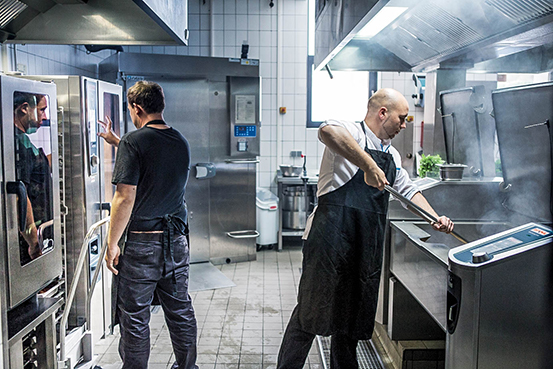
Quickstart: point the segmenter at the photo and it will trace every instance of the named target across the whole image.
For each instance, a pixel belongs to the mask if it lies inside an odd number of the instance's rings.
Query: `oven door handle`
[[[260,235],[258,231],[254,230],[245,230],[241,231],[236,231],[226,232],[226,236],[237,239],[252,238],[256,238]]]
[[[40,225],[37,229],[37,234],[38,244],[41,251],[44,249],[44,231],[45,229],[54,225],[54,221],[53,219],[40,224]]]
[[[25,185],[22,181],[16,181],[12,182],[6,182],[6,192],[9,194],[16,194],[18,198],[17,199],[17,209],[19,216],[19,231],[23,233],[26,229],[27,217],[27,193]]]

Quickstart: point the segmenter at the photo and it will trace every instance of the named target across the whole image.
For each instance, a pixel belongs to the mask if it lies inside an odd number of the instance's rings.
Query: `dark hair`
[[[15,110],[25,103],[28,103],[31,108],[35,108],[38,103],[43,96],[43,95],[15,91],[14,93],[13,100],[13,109]]]
[[[154,82],[146,81],[139,81],[127,90],[127,99],[129,104],[136,104],[142,107],[142,108],[147,114],[162,113],[165,107],[165,100],[163,90],[160,85]]]

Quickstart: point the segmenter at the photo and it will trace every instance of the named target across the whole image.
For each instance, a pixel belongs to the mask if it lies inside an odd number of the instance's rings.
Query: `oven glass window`
[[[20,261],[22,266],[51,251],[54,247],[54,223],[52,179],[52,142],[50,126],[50,97],[46,95],[15,91],[13,97],[14,104],[13,109],[14,128],[16,180],[24,184],[27,194],[27,211],[23,214],[18,213],[18,217],[25,217],[25,231],[19,233]]]
[[[105,120],[109,119],[112,123],[112,129],[118,137],[121,137],[120,116],[120,95],[104,92],[103,100],[104,106],[103,116]],[[102,140],[104,143],[104,172],[106,188],[105,196],[106,196],[104,201],[111,202],[115,193],[115,185],[110,186],[112,178],[116,155],[116,147],[111,145],[104,140]]]

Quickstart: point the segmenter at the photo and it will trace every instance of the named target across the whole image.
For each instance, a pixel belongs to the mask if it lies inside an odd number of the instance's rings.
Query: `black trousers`
[[[130,234],[125,246],[124,255],[120,255],[118,268],[119,272],[118,278],[117,313],[119,318],[121,337],[119,345],[119,352],[123,362],[123,369],[147,369],[150,352],[150,308],[155,292],[165,313],[166,323],[169,331],[176,360],[176,369],[196,369],[197,343],[197,326],[191,299],[188,292],[189,250],[186,237],[179,234],[173,238],[170,254],[162,241],[161,234]]]
[[[298,308],[297,305],[293,312],[285,332],[278,356],[277,369],[301,369],[303,368],[313,342],[315,335],[304,331],[301,329],[298,316]],[[331,369],[358,369],[358,364],[356,356],[356,351],[358,340],[350,338],[342,334],[335,334],[331,336],[331,353],[330,357],[331,363]]]

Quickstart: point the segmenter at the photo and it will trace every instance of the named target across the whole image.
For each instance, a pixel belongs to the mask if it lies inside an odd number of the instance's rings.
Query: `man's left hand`
[[[118,274],[118,270],[114,267],[118,265],[118,264],[120,253],[120,247],[117,245],[108,245],[108,247],[105,259],[106,259],[107,268],[114,274],[116,275]]]
[[[436,230],[447,233],[451,233],[453,231],[454,225],[454,223],[447,217],[445,216],[441,216],[437,218],[437,222],[432,223],[433,228]]]

